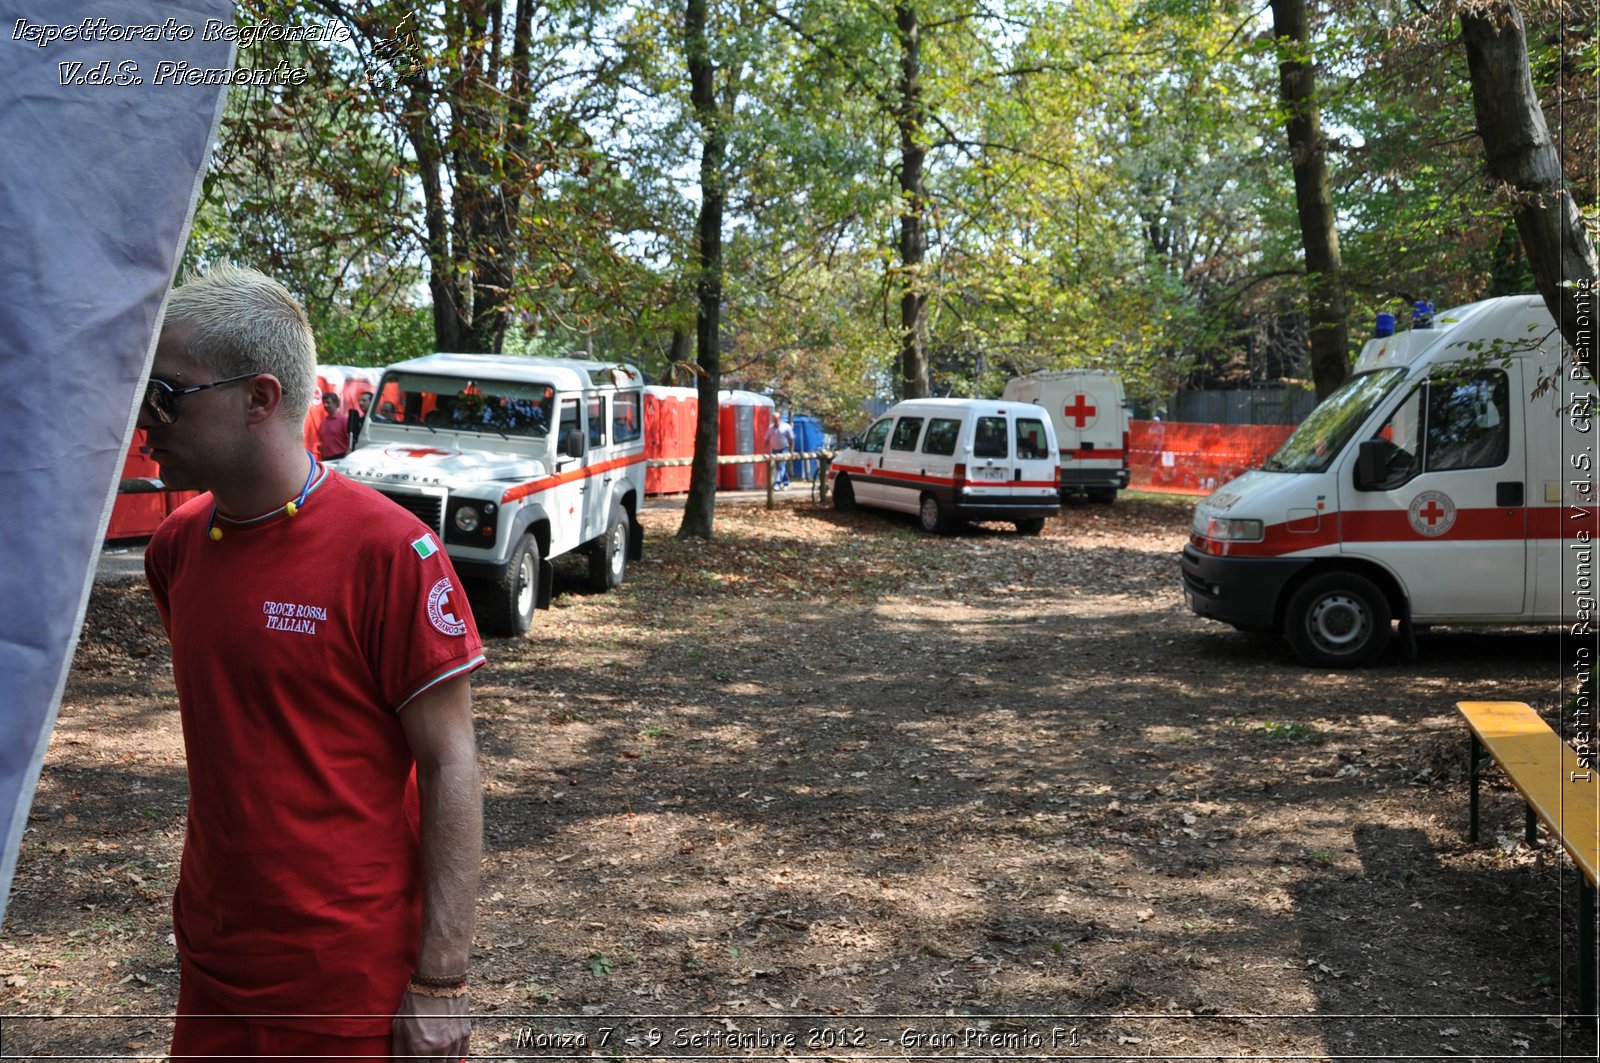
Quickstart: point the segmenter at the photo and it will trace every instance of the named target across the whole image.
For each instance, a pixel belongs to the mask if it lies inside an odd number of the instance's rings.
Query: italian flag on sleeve
[[[411,543],[412,548],[420,558],[426,559],[438,552],[439,548],[436,541],[431,534],[425,534]]]

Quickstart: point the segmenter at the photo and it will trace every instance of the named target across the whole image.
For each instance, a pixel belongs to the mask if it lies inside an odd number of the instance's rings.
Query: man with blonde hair
[[[481,802],[467,677],[485,658],[458,579],[432,531],[383,497],[332,472],[302,447],[302,425],[315,383],[315,342],[303,309],[281,285],[254,271],[220,264],[172,292],[138,422],[168,487],[206,492],[175,511],[147,548],[146,573],[170,641],[190,778],[188,823],[173,912],[182,972],[172,1057],[460,1058],[468,1052],[467,966],[481,851]]]

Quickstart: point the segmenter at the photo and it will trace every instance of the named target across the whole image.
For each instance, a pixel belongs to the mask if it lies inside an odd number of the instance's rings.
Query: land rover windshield
[[[1380,402],[1406,378],[1404,368],[1386,368],[1358,375],[1350,380],[1315,408],[1290,437],[1262,466],[1266,472],[1319,473],[1327,469]]]
[[[393,371],[383,377],[371,418],[376,425],[422,426],[435,431],[474,432],[510,437],[514,436],[542,438],[549,433],[556,392],[551,385]]]

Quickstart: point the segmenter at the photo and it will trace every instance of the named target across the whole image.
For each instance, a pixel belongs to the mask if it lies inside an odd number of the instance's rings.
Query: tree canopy
[[[720,281],[714,293],[721,382],[761,390],[844,431],[860,427],[866,400],[912,393],[994,395],[1011,374],[1085,365],[1120,371],[1135,402],[1159,409],[1177,386],[1310,379],[1307,256],[1296,209],[1293,150],[1284,132],[1297,104],[1279,90],[1285,62],[1311,69],[1327,195],[1342,261],[1347,360],[1377,313],[1427,298],[1439,306],[1535,287],[1504,179],[1489,180],[1458,9],[1389,0],[1307,2],[1302,41],[1278,35],[1267,7],[1226,0],[702,0],[700,45],[685,30],[695,6],[646,0],[449,0],[418,6],[381,1],[251,0],[239,20],[287,25],[332,20],[350,30],[345,43],[258,41],[240,49],[240,64],[290,63],[311,72],[302,84],[234,89],[188,255],[190,263],[234,256],[275,272],[308,301],[329,361],[380,364],[431,349],[578,349],[639,363],[659,381],[694,382],[696,321],[704,322],[705,147],[716,144]],[[1595,25],[1555,3],[1525,9],[1530,84],[1548,119],[1580,228],[1595,225]],[[689,75],[692,46],[715,74],[698,101]]]

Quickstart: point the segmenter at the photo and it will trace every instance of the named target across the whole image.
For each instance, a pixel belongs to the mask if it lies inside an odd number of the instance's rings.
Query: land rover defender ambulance
[[[1097,370],[1040,371],[1008,381],[1002,395],[1003,399],[1038,404],[1049,411],[1060,448],[1060,493],[1063,501],[1086,498],[1091,501],[1112,502],[1119,490],[1127,488],[1130,478],[1129,449],[1129,420],[1122,381],[1116,374]]]
[[[909,400],[896,404],[869,427],[858,443],[838,451],[827,472],[835,506],[842,511],[863,505],[916,514],[925,532],[943,534],[965,521],[1010,521],[1022,534],[1039,535],[1048,517],[1059,512],[1057,471],[1058,449],[1047,411],[1029,403],[946,398]]]
[[[1423,318],[1411,330],[1368,340],[1349,381],[1316,408],[1264,466],[1229,482],[1196,506],[1181,575],[1191,610],[1242,629],[1281,632],[1305,663],[1351,667],[1374,660],[1390,640],[1395,619],[1408,640],[1414,625],[1568,622],[1593,613],[1594,456],[1589,407],[1594,385],[1561,362],[1562,339],[1541,297],[1521,296],[1488,300]]]
[[[535,608],[548,607],[553,581],[553,559],[574,551],[587,552],[589,583],[600,590],[621,584],[628,560],[640,558],[643,534],[636,515],[644,493],[643,379],[633,366],[573,359],[440,353],[391,365],[383,374],[358,448],[336,464],[342,474],[372,487],[416,515],[436,533],[466,586],[482,631],[499,635],[521,634],[530,627]]]

